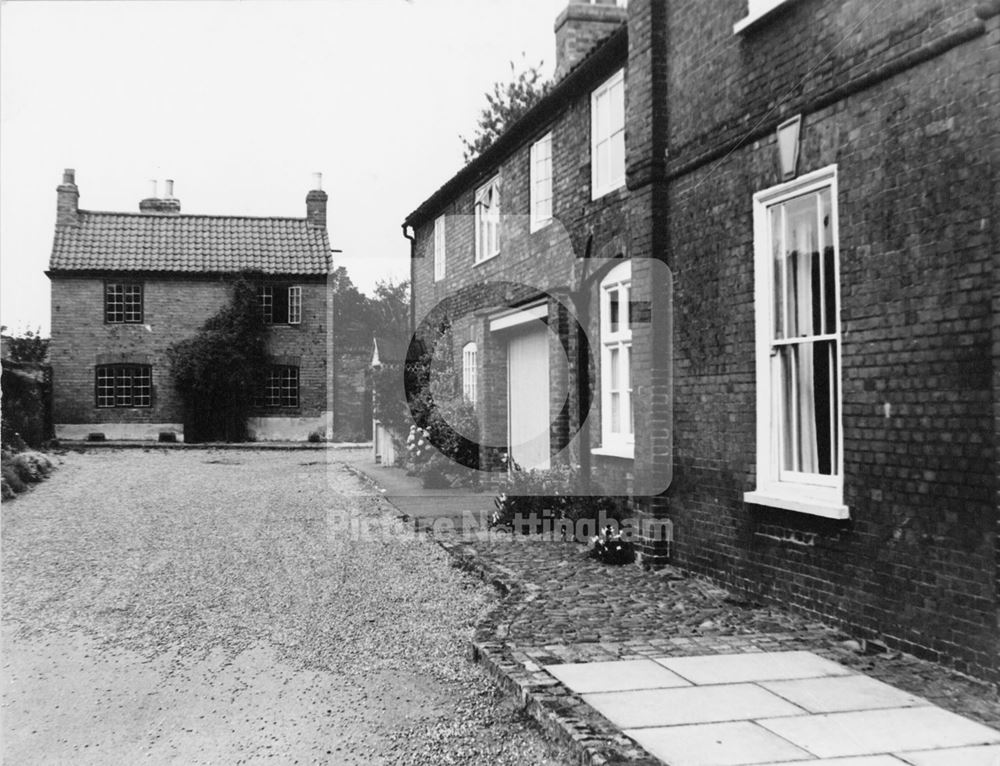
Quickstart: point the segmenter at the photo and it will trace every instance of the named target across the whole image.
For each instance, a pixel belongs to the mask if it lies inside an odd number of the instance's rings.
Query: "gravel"
[[[95,453],[67,453],[52,478],[2,508],[4,622],[3,757],[9,763],[252,762],[268,758],[284,763],[388,764],[555,764],[568,762],[568,754],[553,747],[468,658],[468,641],[477,620],[493,602],[492,590],[452,567],[439,546],[391,527],[392,510],[338,462],[359,455],[309,452],[124,450]],[[358,539],[358,528],[384,530]]]

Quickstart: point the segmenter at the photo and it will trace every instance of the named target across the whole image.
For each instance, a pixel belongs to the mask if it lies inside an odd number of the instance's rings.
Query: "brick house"
[[[448,312],[473,366],[486,436],[516,446],[532,434],[516,432],[519,375],[530,380],[529,422],[550,424],[529,465],[576,459],[600,478],[623,476],[639,518],[671,520],[672,545],[639,539],[643,563],[671,560],[764,601],[775,601],[983,677],[1000,677],[999,439],[1000,315],[996,127],[1000,122],[1000,3],[927,0],[875,4],[813,0],[630,0],[627,11],[605,3],[572,3],[557,22],[557,81],[547,97],[405,219],[413,231],[412,285],[416,324],[433,311]],[[567,328],[571,314],[585,322],[596,351],[588,365]],[[588,389],[598,416],[581,431]],[[534,321],[535,345],[517,336]],[[622,305],[631,305],[631,323],[621,324]],[[605,148],[620,129],[624,147]],[[664,264],[670,280],[652,279]],[[628,407],[634,429],[621,428]]]
[[[332,417],[329,394],[333,375],[328,359],[328,324],[327,277],[332,265],[326,222],[326,194],[318,187],[307,194],[305,218],[223,216],[182,214],[169,180],[165,197],[141,200],[138,214],[79,210],[79,193],[72,170],[67,170],[58,189],[57,218],[50,266],[52,330],[50,352],[53,380],[53,416],[57,438],[75,439],[98,431],[110,439],[156,439],[163,431],[183,435],[184,412],[172,385],[166,351],[172,344],[195,334],[205,321],[229,301],[232,279],[242,273],[257,282],[273,363],[249,427],[259,439],[305,440],[312,431],[330,432]]]

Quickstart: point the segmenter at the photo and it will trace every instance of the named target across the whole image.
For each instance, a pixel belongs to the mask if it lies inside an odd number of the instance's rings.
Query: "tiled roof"
[[[85,211],[80,210],[78,226],[57,227],[50,263],[51,271],[139,271],[228,273],[252,271],[274,274],[326,274],[330,271],[331,257],[326,227],[316,227],[306,219],[282,218],[259,218],[228,216],[141,214]]]

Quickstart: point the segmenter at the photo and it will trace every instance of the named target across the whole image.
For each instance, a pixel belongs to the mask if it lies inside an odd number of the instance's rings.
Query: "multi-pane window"
[[[147,365],[114,364],[96,366],[95,387],[96,406],[100,408],[119,408],[150,407],[152,398],[151,367]]]
[[[261,286],[258,291],[258,297],[263,319],[266,324],[300,324],[302,315],[302,286],[293,286],[273,284]]]
[[[499,189],[499,178],[494,178],[475,192],[475,259],[477,263],[495,256],[499,253],[500,196]]]
[[[440,216],[435,220],[434,227],[434,281],[444,280],[446,268],[446,220],[444,216]]]
[[[462,360],[462,372],[463,394],[464,398],[472,404],[476,404],[477,400],[477,344],[474,342],[469,342],[463,347]]]
[[[105,320],[109,323],[143,323],[143,287],[141,283],[133,282],[106,282],[105,287]]]
[[[258,406],[267,407],[299,407],[299,368],[291,365],[273,365],[268,368],[263,394],[257,401]]]
[[[632,338],[630,309],[631,275],[631,262],[625,261],[612,269],[602,281],[600,287],[602,433],[602,450],[630,457],[634,449],[634,414],[632,401],[631,362]]]
[[[591,147],[592,199],[596,199],[625,184],[625,87],[623,69],[619,71],[594,91],[591,98]]]
[[[552,136],[551,131],[531,146],[530,155],[530,179],[531,231],[535,231],[547,225],[552,219]]]
[[[755,195],[755,217],[758,407],[758,492],[812,499],[819,508],[782,506],[830,515],[842,515],[841,426],[839,284],[835,168],[829,168]]]

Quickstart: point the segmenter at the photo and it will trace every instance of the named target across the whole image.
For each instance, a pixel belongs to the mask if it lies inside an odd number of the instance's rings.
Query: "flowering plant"
[[[430,460],[435,451],[429,441],[429,433],[427,429],[419,427],[411,424],[406,443],[407,451],[413,463],[417,466]]]
[[[620,530],[609,524],[596,536],[591,539],[592,548],[589,555],[605,563],[618,565],[628,563],[634,560],[635,556],[631,542],[623,537]]]

